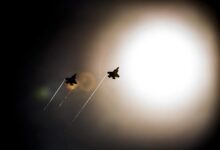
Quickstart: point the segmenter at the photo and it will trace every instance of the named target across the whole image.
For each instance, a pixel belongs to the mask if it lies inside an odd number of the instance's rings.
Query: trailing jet
[[[117,76],[119,78],[121,76],[118,75],[119,67],[117,67],[114,71],[110,72],[106,72],[108,73],[108,77],[111,78],[115,79]]]
[[[74,74],[73,76],[69,78],[65,78],[65,83],[67,84],[74,85],[72,84],[77,84],[76,77],[77,74]]]

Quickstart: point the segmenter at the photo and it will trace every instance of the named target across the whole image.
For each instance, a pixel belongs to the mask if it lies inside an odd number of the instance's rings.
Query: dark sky
[[[71,150],[75,149],[79,150],[90,149],[142,149],[148,147],[145,145],[138,145],[130,143],[126,143],[115,141],[114,138],[110,138],[106,135],[103,141],[102,137],[88,126],[91,120],[82,120],[73,125],[62,124],[62,117],[67,120],[79,108],[67,106],[65,112],[61,110],[62,116],[57,117],[51,114],[57,108],[51,108],[47,113],[39,111],[44,107],[45,101],[37,102],[33,100],[33,89],[36,89],[38,85],[47,85],[52,83],[47,79],[58,81],[54,86],[66,75],[70,75],[74,71],[89,70],[86,63],[79,63],[82,58],[86,58],[89,53],[84,43],[88,43],[97,28],[101,27],[106,18],[113,13],[118,2],[104,2],[100,3],[64,0],[62,1],[32,1],[20,3],[13,14],[14,21],[13,21],[15,32],[13,36],[17,48],[10,51],[11,58],[14,63],[12,71],[12,76],[16,83],[15,87],[16,91],[13,95],[16,97],[10,102],[13,107],[11,107],[12,112],[8,119],[10,123],[11,132],[9,136],[9,140],[16,144],[18,149],[29,150]],[[215,126],[203,143],[195,147],[206,147],[206,148],[219,146],[219,121]],[[214,17],[218,18],[217,4],[206,1],[205,6],[210,9]],[[74,39],[74,45],[71,49],[66,44],[70,43],[69,39]],[[66,54],[65,59],[61,59],[62,53]],[[49,68],[53,64],[58,64],[53,68]],[[119,4],[127,4],[125,1]],[[73,58],[76,63],[72,64]],[[74,55],[69,55],[71,51]],[[62,51],[61,48],[66,49]],[[55,72],[56,68],[58,73]]]

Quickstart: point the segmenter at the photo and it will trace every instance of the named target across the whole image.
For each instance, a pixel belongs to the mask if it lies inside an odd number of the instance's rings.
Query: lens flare
[[[89,72],[83,72],[81,73],[80,73],[78,78],[79,84],[80,91],[81,90],[87,92],[88,92],[94,89],[96,85],[96,80],[93,74]]]

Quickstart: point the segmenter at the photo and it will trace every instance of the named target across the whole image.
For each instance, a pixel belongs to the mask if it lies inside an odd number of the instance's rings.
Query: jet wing
[[[74,78],[75,79],[76,78],[76,74],[75,74],[70,78]]]

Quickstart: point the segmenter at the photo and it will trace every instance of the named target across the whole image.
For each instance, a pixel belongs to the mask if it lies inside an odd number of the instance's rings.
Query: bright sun
[[[120,77],[116,80],[106,80],[102,89],[99,105],[103,111],[102,116],[101,125],[105,120],[108,124],[111,121],[115,123],[116,127],[120,128],[121,132],[126,139],[130,136],[144,141],[148,138],[151,140],[174,138],[172,140],[179,138],[190,137],[206,130],[212,122],[212,118],[215,111],[215,107],[217,92],[217,72],[218,64],[217,41],[215,29],[211,22],[202,15],[200,11],[190,7],[186,7],[182,6],[134,6],[133,9],[129,7],[118,12],[118,16],[109,21],[106,25],[100,32],[94,44],[94,52],[100,56],[98,62],[96,54],[94,58],[97,63],[94,67],[99,67],[102,74],[104,70],[114,69],[119,66],[119,73]]]
[[[161,21],[145,24],[141,24],[136,28],[132,30],[127,34],[121,47],[122,52],[127,54],[121,55],[124,57],[122,65],[122,74],[126,74],[128,81],[132,88],[132,90],[136,95],[140,99],[144,100],[152,109],[162,109],[169,110],[174,107],[178,109],[178,106],[184,106],[203,85],[203,75],[205,66],[205,62],[202,44],[195,36],[192,32],[182,25],[176,22],[174,22],[167,20],[169,21]]]

